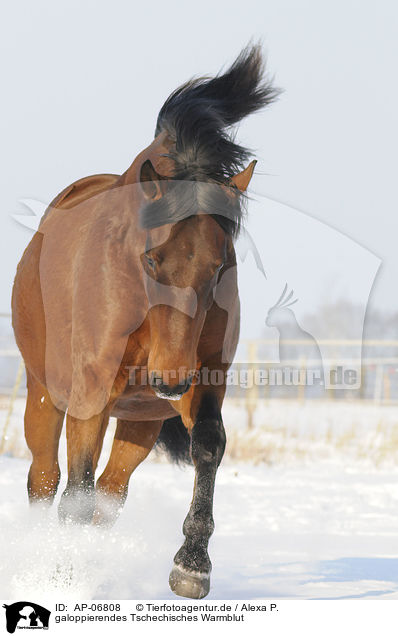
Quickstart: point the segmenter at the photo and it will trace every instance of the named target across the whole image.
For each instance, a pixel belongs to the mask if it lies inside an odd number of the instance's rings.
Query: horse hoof
[[[196,599],[204,598],[209,593],[210,587],[210,573],[203,573],[187,569],[180,565],[174,565],[169,578],[169,584],[172,591],[178,596]]]

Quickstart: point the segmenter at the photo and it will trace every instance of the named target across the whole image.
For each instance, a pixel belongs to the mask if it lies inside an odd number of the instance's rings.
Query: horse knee
[[[192,448],[191,452],[194,463],[200,462],[220,464],[225,449],[226,439],[224,427],[221,419],[211,419],[196,423],[192,433]]]
[[[194,463],[200,462],[220,464],[224,452],[226,441],[226,437],[220,410],[214,396],[209,395],[204,398],[200,406],[192,432],[191,453]]]

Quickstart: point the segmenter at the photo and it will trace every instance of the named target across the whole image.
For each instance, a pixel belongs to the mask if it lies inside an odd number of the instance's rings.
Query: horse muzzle
[[[172,385],[165,381],[161,373],[156,372],[152,372],[150,376],[150,385],[157,397],[169,400],[179,400],[190,388],[192,381],[192,374],[187,379]]]

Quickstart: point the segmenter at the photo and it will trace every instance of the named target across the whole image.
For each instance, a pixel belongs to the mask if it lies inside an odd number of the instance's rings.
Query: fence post
[[[298,388],[297,386],[298,391],[297,395],[299,403],[303,403],[305,401],[305,397],[306,385],[301,382],[303,374],[307,378],[307,363],[305,358],[301,357],[298,362],[299,363],[298,372]],[[301,372],[304,371],[304,374]]]
[[[389,371],[388,369],[384,371],[384,383],[383,381],[384,386],[383,397],[384,401],[389,402],[391,398],[391,385],[390,380]]]
[[[258,395],[258,388],[255,383],[255,366],[257,358],[257,341],[249,341],[248,346],[248,370],[252,377],[251,378],[253,381],[252,386],[249,387],[246,392],[246,400],[247,422],[247,428],[252,429],[254,424],[253,419],[254,411],[256,410]]]
[[[380,403],[382,399],[383,385],[383,366],[382,364],[378,364],[376,368],[376,372],[374,392],[374,400],[376,403]]]

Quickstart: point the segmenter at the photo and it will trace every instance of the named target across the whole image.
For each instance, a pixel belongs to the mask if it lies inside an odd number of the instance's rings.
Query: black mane
[[[166,155],[175,161],[175,173],[172,180],[191,182],[191,188],[173,188],[174,193],[147,207],[143,212],[144,227],[152,227],[167,222],[175,222],[189,215],[188,211],[200,205],[202,212],[215,214],[226,219],[216,218],[231,234],[238,234],[242,218],[242,212],[239,197],[228,196],[223,188],[206,189],[205,184],[229,185],[231,177],[242,170],[251,153],[248,149],[236,144],[230,128],[248,115],[257,111],[274,101],[279,93],[266,76],[260,46],[254,45],[245,48],[226,72],[213,78],[192,79],[173,92],[159,111],[155,135],[165,130],[175,142],[175,147]],[[175,199],[179,189],[183,190],[185,205]],[[192,198],[190,202],[187,194],[190,190]],[[204,201],[207,205],[203,210]]]

